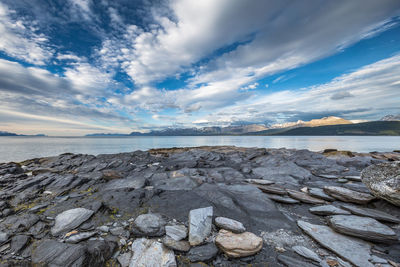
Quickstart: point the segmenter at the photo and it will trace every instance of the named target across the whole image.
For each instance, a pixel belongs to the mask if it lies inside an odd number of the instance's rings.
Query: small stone
[[[244,180],[248,183],[262,185],[270,185],[276,183],[273,181],[261,179],[246,179]]]
[[[19,253],[19,251],[23,249],[29,241],[30,239],[30,237],[26,235],[17,235],[13,237],[12,236],[11,243],[11,252],[14,253]]]
[[[262,192],[272,194],[281,195],[285,195],[287,194],[286,190],[282,188],[277,186],[265,185],[257,185],[257,189],[258,187]]]
[[[117,258],[117,260],[121,266],[122,267],[129,267],[130,260],[132,256],[132,253],[130,252],[125,252],[127,253],[120,254]]]
[[[334,201],[335,199],[331,197],[325,193],[324,193],[323,189],[319,188],[310,188],[308,191],[308,193],[310,196],[318,198],[329,201]]]
[[[206,262],[211,260],[216,256],[218,252],[218,248],[216,247],[214,243],[209,243],[204,245],[191,248],[187,255],[188,259],[192,262]]]
[[[167,236],[162,239],[162,243],[167,247],[176,251],[179,251],[186,252],[190,250],[190,245],[188,241],[177,241]]]
[[[298,254],[304,257],[312,260],[316,262],[320,262],[321,260],[320,258],[316,253],[309,249],[303,246],[295,246],[291,248]]]
[[[324,205],[322,206],[318,206],[310,208],[309,211],[314,214],[319,215],[325,216],[328,215],[350,215],[351,213],[347,211],[336,207],[332,205]]]
[[[342,205],[342,209],[343,208],[351,212],[352,214],[362,216],[369,217],[373,218],[377,220],[389,222],[394,223],[400,223],[400,219],[382,211],[373,209],[365,208],[358,207],[349,205]]]
[[[190,245],[195,246],[200,244],[204,242],[207,237],[211,234],[212,221],[213,213],[213,207],[202,208],[189,211],[189,241]]]
[[[72,235],[77,234],[78,234],[78,231],[76,230],[74,230],[65,234],[64,238],[66,238]]]
[[[52,227],[51,232],[53,236],[56,236],[63,232],[66,232],[71,230],[77,227],[90,218],[94,213],[92,210],[90,210],[83,208],[74,208],[76,209],[71,209],[63,212],[57,215],[55,219],[55,225]]]
[[[173,239],[177,241],[179,241],[186,238],[187,236],[187,227],[183,225],[180,225],[177,224],[173,225],[169,225],[165,226],[166,235]]]
[[[238,221],[223,217],[218,217],[216,218],[215,219],[215,224],[220,228],[236,233],[241,233],[246,231],[246,229],[242,223]]]
[[[88,239],[96,234],[96,232],[83,232],[78,234],[72,235],[65,240],[66,243],[75,244]]]
[[[7,241],[9,237],[9,236],[8,234],[4,232],[0,232],[0,244]]]
[[[129,266],[131,267],[142,266],[149,266],[176,267],[175,255],[173,251],[167,248],[161,243],[154,240],[143,238],[139,238],[134,241],[131,247],[133,254],[132,258],[131,258]]]
[[[123,234],[125,231],[126,230],[122,227],[114,227],[116,228],[111,228],[110,231],[111,234],[115,236],[119,236]]]
[[[361,182],[362,180],[361,181],[361,176],[344,176],[345,179],[352,181]]]
[[[346,183],[349,181],[346,179],[342,178],[338,178],[337,181],[339,183]]]
[[[149,236],[163,236],[165,233],[165,228],[166,222],[160,214],[154,214],[148,213],[150,214],[143,214],[138,216],[133,223],[134,228],[135,228],[141,233],[144,235]]]
[[[316,267],[316,265],[306,262],[290,257],[286,255],[278,255],[277,260],[282,263],[286,266],[293,267]]]
[[[109,232],[109,227],[105,225],[95,228],[100,231],[105,233]]]
[[[276,202],[288,204],[296,204],[301,202],[299,201],[294,199],[286,196],[274,195],[268,194],[268,198]]]
[[[330,179],[336,179],[340,178],[340,176],[327,174],[319,174],[318,176],[323,178]]]
[[[293,190],[287,190],[289,196],[295,199],[305,203],[312,204],[325,204],[325,201],[317,198],[312,197],[305,193]]]
[[[233,233],[222,229],[219,232],[215,240],[216,245],[229,257],[235,258],[242,257],[250,256],[255,254],[262,249],[263,242],[262,238],[259,237],[250,232],[246,232],[238,234]]]
[[[332,186],[324,186],[324,191],[331,196],[337,199],[345,202],[349,202],[359,204],[366,204],[375,198],[373,196],[369,194],[368,194],[355,191],[342,187]]]
[[[387,260],[374,255],[372,255],[371,261],[374,263],[378,263],[385,264],[389,262]]]

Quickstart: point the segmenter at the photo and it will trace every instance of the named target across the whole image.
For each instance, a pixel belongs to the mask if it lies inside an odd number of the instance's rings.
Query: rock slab
[[[250,256],[255,254],[262,249],[263,242],[262,238],[259,237],[252,233],[248,232],[237,234],[224,230],[220,230],[215,240],[216,245],[229,257],[236,258]]]
[[[202,208],[189,211],[189,241],[190,245],[195,246],[200,244],[204,242],[206,238],[210,235],[211,231],[212,223],[213,211],[213,207]]]
[[[359,204],[366,204],[375,198],[371,194],[363,193],[351,190],[343,187],[333,186],[325,186],[324,189],[325,193],[326,193],[335,198],[341,201],[345,202],[349,202]]]
[[[129,267],[146,266],[174,267],[178,266],[176,264],[175,256],[173,251],[167,248],[161,243],[155,240],[148,239],[144,238],[140,238],[135,240],[132,245],[131,248],[133,255],[130,261]]]
[[[219,217],[215,218],[215,224],[220,228],[236,233],[242,233],[246,231],[246,229],[242,223],[238,221],[231,219],[223,217]]]
[[[51,232],[53,236],[56,236],[64,232],[70,231],[71,230],[77,227],[90,218],[94,213],[93,211],[88,209],[82,208],[74,208],[76,209],[71,209],[63,212],[57,215],[55,219],[55,225],[52,227]]]

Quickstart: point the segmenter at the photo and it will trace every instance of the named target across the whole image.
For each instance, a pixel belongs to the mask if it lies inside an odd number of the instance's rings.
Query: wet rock
[[[92,216],[94,212],[90,210],[83,208],[74,208],[76,209],[71,209],[63,212],[57,215],[55,219],[55,225],[52,227],[51,232],[53,236],[56,236],[64,232],[70,231],[71,230],[77,227],[87,220]]]
[[[65,241],[66,243],[75,244],[88,239],[96,234],[96,232],[82,232],[84,233],[80,233],[73,235],[72,235],[65,239]]]
[[[57,267],[66,266],[83,266],[86,259],[86,250],[84,246],[80,245],[74,245],[62,243],[58,242],[54,240],[42,240],[37,246],[32,249],[32,262],[39,265],[46,266],[53,266]]]
[[[187,255],[188,259],[192,262],[206,262],[212,260],[216,256],[218,252],[218,248],[216,247],[214,243],[209,243],[207,244],[191,248]]]
[[[236,258],[249,256],[255,254],[262,249],[263,242],[262,238],[257,236],[252,233],[248,232],[237,234],[224,230],[220,230],[215,240],[216,245],[229,257]]]
[[[312,260],[319,263],[321,260],[319,256],[316,253],[309,249],[303,246],[296,246],[292,247],[293,250],[294,251],[301,256]]]
[[[315,267],[318,266],[311,263],[302,261],[298,259],[293,258],[286,255],[278,255],[277,260],[278,258],[278,261],[286,266],[291,267],[311,267]]]
[[[130,261],[129,267],[142,266],[149,266],[172,267],[176,267],[175,255],[173,251],[165,247],[162,243],[152,240],[144,238],[140,238],[135,240],[132,245],[131,248],[133,255]]]
[[[369,194],[368,194],[355,191],[342,187],[332,186],[324,186],[324,191],[331,196],[337,199],[345,202],[349,202],[359,204],[366,204],[375,198],[373,196]]]
[[[324,189],[318,188],[309,188],[308,193],[309,195],[313,197],[322,199],[328,201],[334,201],[335,199],[328,195],[322,190]]]
[[[373,219],[394,223],[400,223],[400,219],[380,210],[365,208],[358,207],[350,205],[342,205],[341,207],[346,210],[350,211],[352,214],[361,216],[375,218]]]
[[[137,230],[140,234],[148,236],[161,236],[165,234],[165,228],[166,222],[160,214],[154,214],[148,213],[150,214],[144,214],[140,215],[134,220],[133,225],[134,229],[132,230]],[[136,232],[133,233],[137,234]]]
[[[193,246],[198,245],[204,242],[206,238],[210,235],[211,231],[213,212],[213,207],[202,208],[189,211],[189,243]]]
[[[314,214],[319,215],[325,216],[328,215],[349,215],[351,214],[349,211],[336,207],[332,205],[322,205],[324,206],[319,206],[310,208],[309,211]]]
[[[320,244],[324,247],[332,251],[341,257],[347,260],[353,264],[358,267],[374,267],[369,261],[371,257],[370,253],[371,247],[368,243],[358,239],[350,237],[337,233],[327,226],[321,225],[316,225],[303,221],[298,221],[298,226]]]
[[[286,195],[287,193],[285,189],[277,186],[258,185],[257,185],[257,189],[258,187],[262,192],[271,194],[282,195]]]
[[[299,201],[294,199],[286,196],[274,195],[272,195],[268,194],[268,198],[276,202],[288,204],[296,204],[301,202]]]
[[[329,225],[333,228],[338,232],[348,235],[354,236],[363,239],[378,242],[395,242],[399,240],[395,232],[389,227],[385,225],[380,223],[376,220],[372,218],[367,217],[363,217],[352,215],[334,215],[328,219]]]
[[[400,206],[400,162],[395,162],[391,163],[383,163],[370,166],[362,171],[362,181],[371,191],[374,195],[378,197],[386,200],[397,206]]]
[[[241,233],[246,231],[246,229],[242,223],[228,218],[222,217],[219,217],[215,218],[215,225],[219,227],[220,228],[236,233]]]
[[[167,247],[176,251],[180,251],[185,252],[189,251],[191,246],[190,245],[188,241],[177,241],[167,236],[162,239],[162,243]]]
[[[312,197],[305,193],[293,190],[286,190],[289,196],[304,203],[313,204],[325,204],[325,201],[318,198],[316,198]]]
[[[17,235],[13,237],[12,236],[11,243],[11,248],[10,252],[14,253],[18,253],[26,246],[30,239],[30,236],[24,235]]]
[[[175,240],[175,241],[179,241],[186,238],[187,234],[187,227],[183,225],[180,225],[176,224],[174,225],[169,225],[165,226],[166,235],[171,238]]]

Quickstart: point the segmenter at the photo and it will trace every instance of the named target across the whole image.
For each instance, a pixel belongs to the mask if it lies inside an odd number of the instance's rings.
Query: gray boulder
[[[140,215],[134,220],[133,225],[133,229],[134,234],[149,236],[161,236],[165,234],[165,228],[166,222],[160,214],[152,214],[148,213],[150,214],[144,214]]]
[[[219,217],[215,218],[215,224],[220,228],[231,231],[235,233],[241,233],[246,231],[246,229],[242,223],[238,221],[233,220],[228,218],[222,217]]]
[[[363,170],[361,175],[362,181],[370,190],[375,196],[386,200],[397,206],[400,206],[400,162],[396,162],[392,163],[383,163],[370,166]]]
[[[189,243],[193,246],[198,245],[204,242],[206,238],[210,235],[211,231],[212,223],[213,211],[213,207],[208,207],[204,208],[196,209],[190,211],[189,216]]]
[[[55,225],[52,227],[51,232],[53,236],[56,236],[64,232],[66,232],[78,227],[80,225],[91,217],[94,213],[93,211],[88,209],[82,208],[74,208],[76,209],[71,209],[63,212],[57,215],[55,219]]]

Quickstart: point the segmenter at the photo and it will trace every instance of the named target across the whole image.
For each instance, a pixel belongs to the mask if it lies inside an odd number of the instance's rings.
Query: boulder
[[[361,175],[362,181],[370,190],[376,197],[383,199],[397,206],[400,206],[400,162],[395,162],[391,163],[382,163],[370,166],[363,170]]]
[[[363,193],[351,190],[343,187],[333,186],[325,186],[324,189],[325,193],[326,193],[335,198],[341,201],[345,202],[349,202],[359,204],[366,204],[375,198],[371,194]]]
[[[371,257],[371,245],[368,243],[359,239],[354,238],[343,235],[332,230],[330,227],[322,225],[316,225],[303,221],[298,221],[297,224],[303,231],[309,235],[321,245],[326,248],[332,251],[341,257],[347,260],[353,264],[358,267],[375,267],[369,260]]]
[[[177,266],[174,253],[173,251],[167,248],[161,243],[154,240],[144,238],[140,238],[135,240],[132,245],[131,248],[133,255],[130,261],[129,267],[146,266],[173,267]]]
[[[190,245],[195,246],[200,244],[204,242],[206,238],[210,235],[211,231],[212,223],[213,211],[213,207],[202,208],[189,211],[189,241]]]
[[[76,209],[71,209],[63,212],[57,215],[55,219],[55,225],[52,227],[51,232],[53,236],[56,236],[64,232],[66,232],[78,227],[80,225],[91,217],[94,213],[93,211],[88,209],[82,208],[74,208]]]
[[[229,257],[234,258],[244,257],[254,255],[262,249],[263,242],[262,238],[259,237],[252,233],[248,232],[237,234],[221,229],[219,232],[215,240],[216,245]]]
[[[215,219],[215,224],[220,228],[236,233],[241,233],[246,231],[246,229],[242,223],[228,218],[222,217],[218,217],[216,218]]]
[[[161,236],[165,234],[165,228],[166,222],[160,214],[143,214],[141,215],[140,215],[134,220],[133,225],[133,230],[134,234],[140,235],[151,236]]]
[[[348,235],[354,236],[363,239],[378,242],[384,242],[389,243],[398,241],[398,238],[395,232],[389,227],[385,225],[380,223],[376,220],[372,218],[367,217],[363,217],[352,215],[334,215],[328,219],[328,224],[338,232]]]

